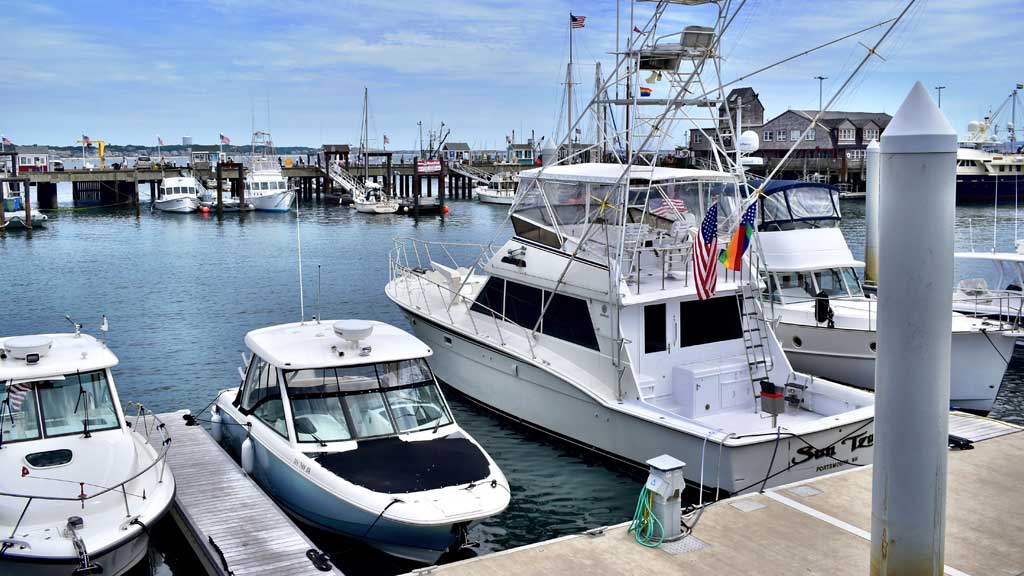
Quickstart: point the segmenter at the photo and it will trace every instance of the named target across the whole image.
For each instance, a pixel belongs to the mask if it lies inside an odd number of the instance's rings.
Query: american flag
[[[676,212],[682,214],[686,213],[688,209],[685,203],[682,199],[670,198],[667,200],[660,198],[651,199],[651,208],[650,212],[658,216],[672,220],[676,220]]]
[[[385,146],[389,144],[390,144],[390,140],[386,134],[384,135],[383,136],[383,143]]]
[[[8,146],[12,145],[12,142],[5,136],[3,137],[2,138],[2,143],[3,145]]]
[[[165,145],[164,144],[163,138],[158,135],[158,144],[161,146]]]
[[[31,392],[31,384],[27,383],[18,383],[7,386],[7,397],[12,411],[19,411],[22,403],[27,395]]]
[[[220,139],[220,143],[223,144],[230,144],[231,142],[230,138],[222,133],[219,135]]]
[[[91,146],[92,142],[89,136],[88,136],[84,134],[82,136],[82,140],[85,146]]]
[[[693,256],[694,276],[696,280],[696,292],[699,301],[711,298],[715,294],[717,279],[717,254],[718,250],[717,223],[717,214],[718,208],[716,203],[710,206],[702,222]]]
[[[585,27],[586,16],[575,16],[570,13],[570,27],[574,29],[580,29]]]

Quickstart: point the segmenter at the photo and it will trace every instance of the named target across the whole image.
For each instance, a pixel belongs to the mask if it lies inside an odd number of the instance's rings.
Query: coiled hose
[[[635,539],[640,545],[650,548],[656,548],[662,544],[665,534],[664,528],[661,522],[654,513],[652,505],[653,495],[645,485],[640,494],[634,516],[629,528],[629,532],[633,532]]]

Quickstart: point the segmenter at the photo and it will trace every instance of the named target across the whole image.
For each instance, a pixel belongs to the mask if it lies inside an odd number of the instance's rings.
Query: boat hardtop
[[[371,321],[334,320],[330,321],[310,321],[277,325],[250,331],[245,338],[246,345],[262,359],[280,369],[292,370],[341,367],[375,363],[386,363],[428,357],[433,354],[431,348],[413,335],[383,322]],[[346,341],[340,335],[348,326],[350,330],[369,329],[369,334],[357,341]]]
[[[545,180],[602,183],[613,184],[619,181],[627,167],[623,164],[599,163],[582,163],[557,165],[520,171],[520,178],[536,178]],[[634,166],[628,167],[628,176],[630,180],[665,181],[683,179],[713,180],[718,179],[728,182],[735,182],[736,176],[729,173],[710,170],[690,169],[655,166]]]
[[[769,272],[798,272],[834,268],[865,268],[865,263],[854,258],[839,228],[808,228],[781,232],[762,232],[760,238],[764,263]]]
[[[51,334],[0,338],[0,346],[3,350],[0,360],[0,381],[31,381],[70,373],[94,371],[114,367],[119,363],[118,359],[106,345],[88,334],[57,333]],[[37,361],[30,363],[21,356],[23,348],[29,354],[39,354]]]

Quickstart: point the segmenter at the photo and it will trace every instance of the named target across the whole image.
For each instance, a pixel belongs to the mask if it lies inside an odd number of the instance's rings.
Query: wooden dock
[[[176,496],[170,513],[209,574],[218,576],[273,575],[304,575],[343,574],[335,568],[327,572],[317,569],[307,556],[307,550],[316,550],[316,546],[212,438],[201,426],[185,426],[182,411],[159,415],[173,441],[167,457],[176,482]]]
[[[685,539],[654,549],[641,547],[627,531],[628,523],[581,535],[574,535],[429,569],[430,573],[445,576],[478,575],[496,576],[564,574],[662,576],[683,574],[696,576],[817,574],[831,576],[870,574],[871,469],[863,468],[725,500],[707,507],[693,533]],[[945,573],[953,576],[1024,575],[1024,498],[1019,494],[1024,476],[1024,435],[1019,427],[984,418],[953,414],[950,421],[950,433],[975,442],[973,449],[949,452]]]

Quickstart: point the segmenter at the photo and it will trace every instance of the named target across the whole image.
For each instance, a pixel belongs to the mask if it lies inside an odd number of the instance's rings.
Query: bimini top
[[[323,368],[398,361],[432,356],[431,348],[414,336],[389,324],[375,321],[349,320],[326,320],[328,321],[283,324],[250,331],[244,339],[247,347],[272,365],[284,370]]]
[[[623,164],[601,163],[583,163],[552,166],[521,171],[520,178],[536,178],[547,180],[613,184],[618,181],[625,168]],[[735,177],[731,173],[707,170],[686,169],[663,167],[634,166],[629,169],[630,180],[666,181],[683,179],[696,180],[715,180],[734,181]]]
[[[76,335],[65,333],[0,338],[0,382],[15,380],[34,380],[59,375],[71,374],[109,368],[118,364],[118,359],[105,345],[87,334]]]
[[[759,239],[766,268],[772,272],[795,272],[847,267],[864,268],[864,262],[855,260],[839,228],[811,228],[781,231],[759,232]]]

